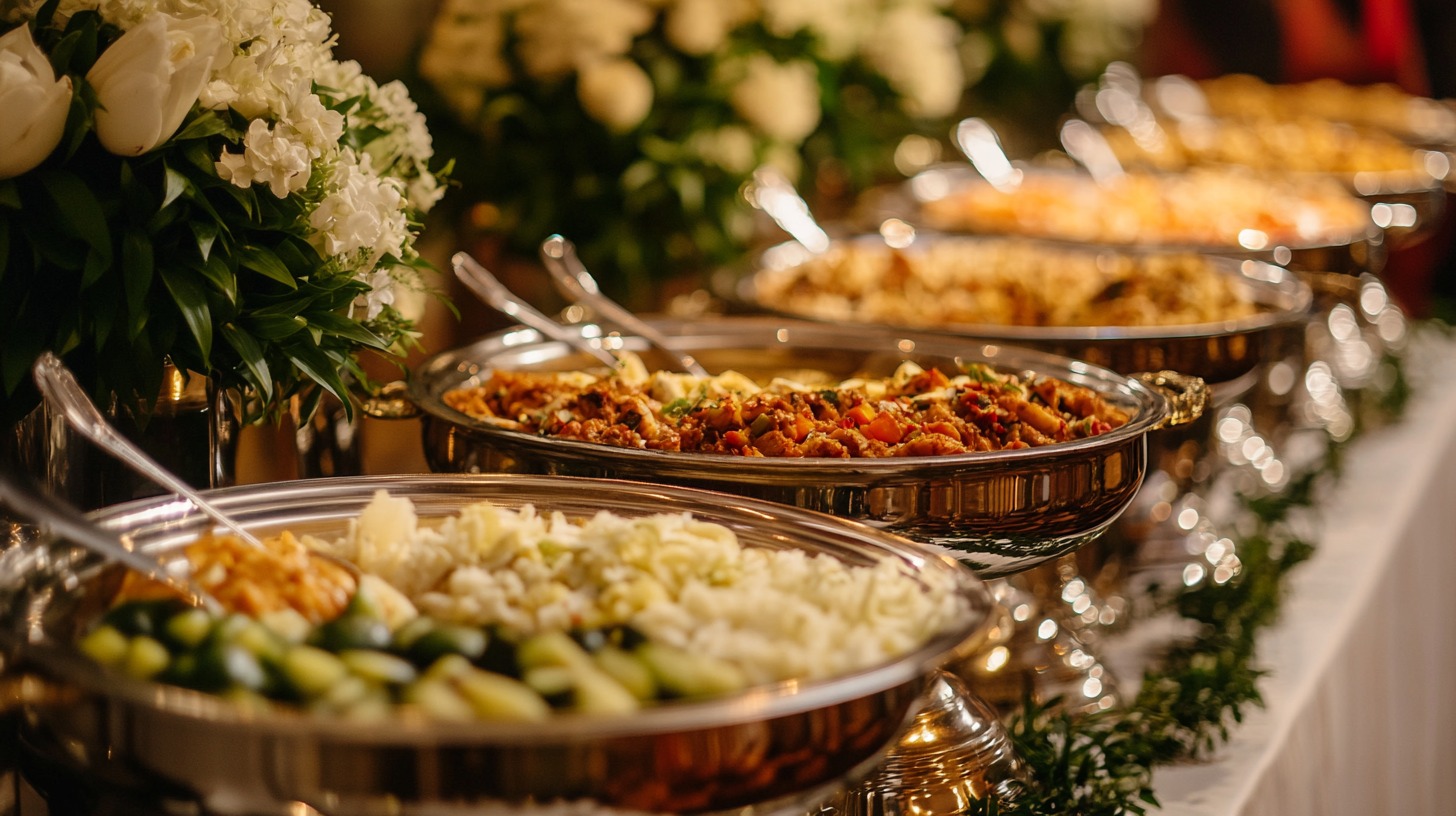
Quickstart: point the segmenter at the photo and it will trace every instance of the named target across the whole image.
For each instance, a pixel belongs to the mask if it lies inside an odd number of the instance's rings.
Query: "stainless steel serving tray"
[[[1191,252],[1260,260],[1300,272],[1353,274],[1370,273],[1377,274],[1384,268],[1387,252],[1385,233],[1371,218],[1367,226],[1351,234],[1319,241],[1276,243],[1256,249],[1238,245],[1165,243],[1150,239],[1133,244],[1104,243],[1071,239],[1054,234],[982,231],[978,234],[1016,234],[1025,237],[1064,242],[1076,246],[1103,246],[1133,250],[1150,249]],[[872,229],[886,218],[897,217],[934,231],[935,225],[926,221],[922,209],[926,203],[953,195],[971,185],[987,185],[985,179],[968,164],[946,164],[928,168],[893,190],[883,190],[871,200],[859,217]],[[1084,173],[1070,169],[1029,165],[1017,165],[1024,174],[1074,174],[1092,179]]]
[[[544,340],[532,330],[506,331],[430,358],[412,374],[410,396],[423,412],[425,454],[432,470],[450,472],[517,472],[601,476],[694,486],[831,513],[945,547],[985,577],[1013,573],[1065,553],[1097,536],[1121,513],[1139,489],[1147,463],[1146,434],[1181,417],[1179,401],[1145,383],[1090,364],[1028,350],[932,335],[878,332],[870,329],[763,318],[729,318],[703,321],[658,321],[653,324],[712,371],[735,369],[754,377],[814,368],[839,379],[853,375],[888,376],[904,359],[954,370],[958,360],[986,362],[1002,370],[1030,371],[1086,386],[1130,413],[1127,424],[1101,436],[1037,448],[938,456],[868,459],[750,458],[727,455],[641,450],[536,436],[455,411],[443,402],[445,392],[481,383],[494,370],[565,370],[595,367],[593,362],[564,344]],[[621,338],[626,349],[647,353],[639,337]]]
[[[1289,270],[1262,261],[1203,255],[1215,273],[1229,277],[1260,309],[1258,313],[1231,320],[1196,324],[1153,326],[1041,326],[982,323],[893,325],[894,330],[936,333],[1028,347],[1099,365],[1120,373],[1169,369],[1202,378],[1209,383],[1224,383],[1243,377],[1258,366],[1272,348],[1280,353],[1309,318],[1313,300],[1310,286]],[[759,284],[767,276],[782,274],[808,261],[811,253],[795,241],[769,248],[741,264],[717,271],[711,282],[716,294],[738,307],[803,319],[824,319],[795,310],[792,304],[774,303],[761,295]],[[964,247],[968,253],[981,253],[1003,242],[1054,258],[1122,253],[1140,257],[1154,254],[1146,250],[1102,249],[1027,239],[929,233],[918,233],[902,252],[917,252],[931,246]],[[838,243],[852,242],[873,249],[887,246],[879,233],[841,238]]]
[[[578,800],[607,808],[653,813],[760,812],[749,808],[793,807],[801,812],[876,763],[908,720],[932,673],[977,634],[986,619],[990,599],[981,583],[957,563],[905,540],[853,523],[797,509],[674,487],[612,481],[520,476],[419,475],[326,479],[209,491],[214,502],[251,530],[339,533],[379,489],[413,499],[422,519],[455,513],[464,505],[486,499],[510,508],[526,503],[585,519],[604,509],[623,515],[686,511],[732,528],[746,545],[821,553],[855,564],[891,557],[917,570],[945,573],[957,581],[972,613],[954,627],[893,662],[835,679],[761,686],[715,700],[662,704],[629,716],[564,715],[536,724],[436,723],[408,720],[368,724],[291,712],[251,713],[212,695],[106,674],[70,644],[105,599],[102,563],[84,551],[53,541],[0,553],[0,637],[9,677],[22,692],[22,741],[50,761],[115,785],[156,791],[208,813],[285,814],[312,812],[352,814],[466,813],[478,806]],[[106,527],[128,532],[141,549],[168,554],[212,526],[186,502],[162,498],[115,506],[94,515]]]

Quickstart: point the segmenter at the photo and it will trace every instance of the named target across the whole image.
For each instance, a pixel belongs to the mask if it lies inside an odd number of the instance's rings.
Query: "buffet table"
[[[1449,812],[1456,795],[1456,699],[1448,685],[1456,671],[1456,643],[1449,634],[1456,615],[1456,549],[1456,374],[1449,368],[1456,346],[1443,340],[1423,344],[1411,360],[1416,394],[1400,424],[1368,431],[1348,448],[1338,486],[1318,505],[1315,557],[1293,571],[1279,621],[1263,633],[1258,664],[1269,671],[1261,686],[1267,708],[1250,710],[1227,744],[1207,763],[1157,768],[1153,780],[1164,813],[1197,816],[1236,814],[1432,814]]]

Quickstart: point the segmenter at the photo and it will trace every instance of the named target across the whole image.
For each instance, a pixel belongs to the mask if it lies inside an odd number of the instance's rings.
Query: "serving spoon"
[[[1011,192],[1020,185],[1023,175],[1022,171],[1014,166],[1005,152],[995,131],[988,123],[978,117],[970,117],[959,122],[955,131],[955,143],[980,175],[994,188],[1002,192]]]
[[[198,491],[172,473],[114,428],[81,388],[74,375],[54,353],[47,351],[38,358],[32,370],[35,381],[46,401],[61,411],[72,428],[110,454],[166,489],[182,496],[201,512],[251,546],[262,547],[259,539],[200,495]]]
[[[151,555],[128,546],[124,536],[99,526],[73,506],[23,483],[0,471],[0,501],[18,514],[29,519],[55,535],[120,564],[129,569],[168,587],[182,596],[190,605],[199,606],[217,616],[225,611],[216,598],[189,577],[178,575],[167,569],[166,564]]]
[[[590,307],[593,311],[645,340],[657,349],[671,356],[683,370],[696,377],[707,379],[712,375],[691,355],[677,350],[669,339],[653,326],[602,293],[596,281],[580,260],[573,242],[556,233],[545,240],[540,249],[541,258],[559,291],[570,300]]]
[[[1060,130],[1060,140],[1067,153],[1087,170],[1095,183],[1105,185],[1126,176],[1126,172],[1106,138],[1094,127],[1081,119],[1071,119],[1064,123]]]
[[[553,340],[567,344],[595,358],[613,369],[619,368],[620,360],[602,345],[559,323],[518,297],[486,268],[465,251],[459,251],[452,256],[452,266],[457,277],[483,301],[505,315]]]
[[[827,233],[815,220],[807,203],[789,181],[777,169],[763,165],[754,171],[751,182],[746,191],[746,197],[752,205],[766,214],[783,230],[812,254],[821,254],[829,248],[831,241]]]
[[[71,427],[105,451],[163,487],[183,497],[199,511],[249,546],[265,550],[263,543],[253,534],[115,429],[81,388],[74,375],[54,353],[47,351],[38,358],[32,370],[37,386],[48,403],[60,409]],[[356,564],[325,552],[309,550],[308,556],[331,564],[345,571],[354,579],[356,589],[363,584],[363,573]]]

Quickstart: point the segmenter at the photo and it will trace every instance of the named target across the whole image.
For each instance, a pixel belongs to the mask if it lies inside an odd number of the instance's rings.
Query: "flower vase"
[[[222,487],[235,482],[237,443],[240,427],[239,414],[233,396],[202,374],[188,374],[167,365],[160,392],[148,413],[141,417],[114,400],[101,408],[118,431],[141,446],[149,455],[195,488]],[[165,492],[162,488],[139,475],[74,431],[61,413],[42,403],[0,436],[0,470],[29,478],[50,492],[86,510]]]

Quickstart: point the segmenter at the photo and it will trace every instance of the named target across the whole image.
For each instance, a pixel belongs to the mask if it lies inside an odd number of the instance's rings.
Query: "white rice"
[[[968,609],[954,577],[942,571],[917,573],[901,561],[885,558],[872,567],[848,565],[828,555],[742,546],[731,529],[681,513],[626,518],[603,511],[580,525],[555,512],[545,517],[528,505],[517,511],[481,501],[436,525],[420,527],[412,502],[379,492],[339,541],[306,543],[355,562],[399,590],[422,613],[441,620],[474,625],[498,625],[520,636],[546,630],[628,624],[653,640],[728,661],[740,667],[752,682],[835,676],[879,664],[920,646],[935,634],[964,619]]]

